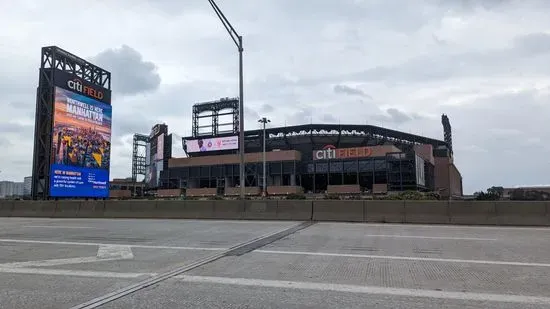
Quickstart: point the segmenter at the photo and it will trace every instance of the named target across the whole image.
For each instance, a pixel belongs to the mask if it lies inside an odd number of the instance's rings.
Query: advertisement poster
[[[238,136],[230,136],[228,137],[224,137],[208,138],[192,140],[186,140],[187,153],[200,152],[216,151],[227,150],[235,150],[239,148]]]
[[[64,89],[56,87],[55,91],[54,116],[52,136],[52,159],[51,165],[50,194],[54,197],[109,197],[109,171],[110,165],[112,106]]]

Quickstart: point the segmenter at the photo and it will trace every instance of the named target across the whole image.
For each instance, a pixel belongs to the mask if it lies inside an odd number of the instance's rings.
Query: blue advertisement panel
[[[54,115],[52,137],[52,158],[50,175],[50,197],[88,197],[105,198],[109,196],[109,177],[111,142],[112,107],[108,104],[103,103],[91,98],[71,91],[56,87],[55,92]]]

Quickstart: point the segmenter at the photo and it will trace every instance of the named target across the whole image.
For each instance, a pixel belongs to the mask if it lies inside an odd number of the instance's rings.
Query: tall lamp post
[[[238,34],[217,5],[213,0],[208,0],[213,9],[237,47],[239,55],[239,145],[240,167],[240,198],[244,200],[245,194],[245,166],[244,131],[244,115],[243,92],[243,42],[242,37]]]
[[[262,152],[263,160],[263,182],[262,191],[264,196],[267,196],[266,183],[266,174],[267,176],[266,169],[266,124],[270,122],[270,120],[265,117],[262,118],[258,120],[258,122],[263,124],[263,154]]]

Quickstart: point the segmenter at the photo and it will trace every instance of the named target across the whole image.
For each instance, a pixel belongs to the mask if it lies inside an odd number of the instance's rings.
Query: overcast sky
[[[262,116],[270,118],[273,126],[320,122],[360,124],[367,123],[442,139],[441,113],[448,114],[452,127],[456,164],[461,172],[466,193],[496,185],[506,186],[548,184],[550,172],[550,92],[550,3],[545,0],[298,0],[218,0],[218,4],[245,39],[245,81],[246,129],[258,128],[257,119]],[[156,122],[165,122],[171,131],[182,137],[191,134],[191,105],[197,102],[238,95],[238,61],[236,49],[206,0],[120,0],[116,1],[23,0],[0,2],[0,100],[2,108],[0,115],[0,179],[20,181],[31,173],[35,101],[41,46],[56,45],[93,62],[112,72],[113,101],[112,177],[126,177],[131,175],[131,139],[134,132],[147,133]]]

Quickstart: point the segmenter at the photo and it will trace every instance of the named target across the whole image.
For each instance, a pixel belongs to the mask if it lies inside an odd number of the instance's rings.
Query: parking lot
[[[480,227],[466,226],[330,223],[305,224],[301,222],[277,221],[162,220],[128,219],[56,219],[0,218],[0,308],[462,308],[550,308],[550,228]]]

